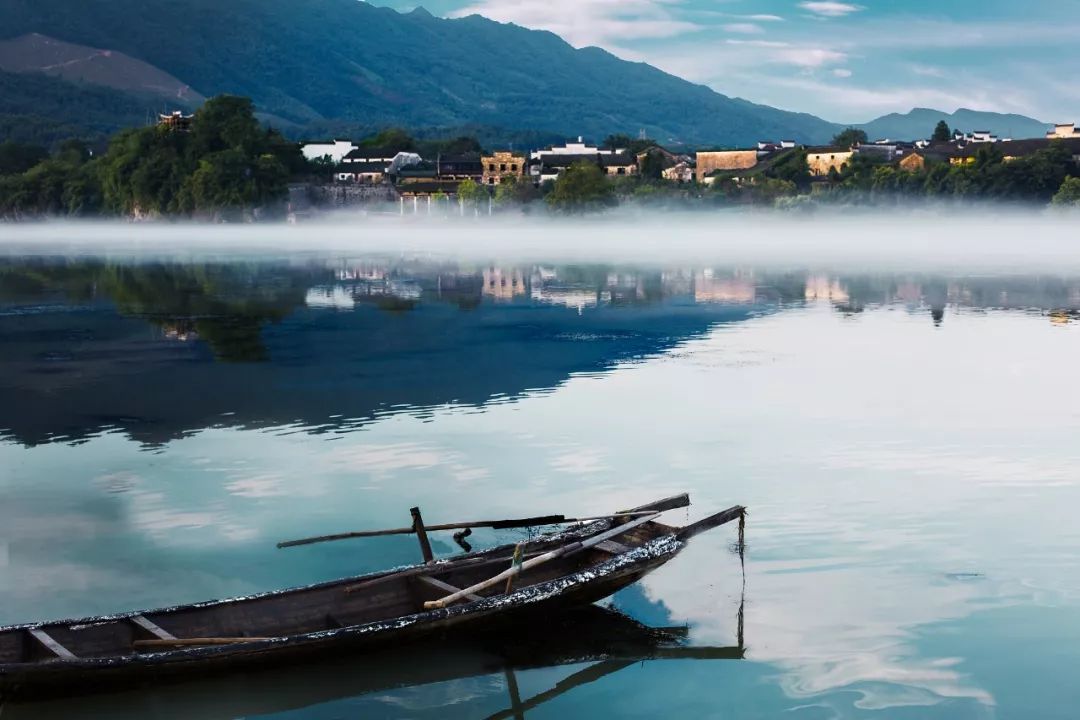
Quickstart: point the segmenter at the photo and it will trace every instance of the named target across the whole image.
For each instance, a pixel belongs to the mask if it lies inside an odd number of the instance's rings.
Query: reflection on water
[[[289,677],[273,674],[47,708],[55,716],[143,717],[283,714],[298,717],[513,717],[515,701],[529,716],[836,717],[1067,717],[1080,698],[1069,675],[1080,648],[1055,626],[1075,620],[1080,603],[1079,529],[1072,516],[1080,498],[1080,389],[1072,380],[1080,347],[1080,277],[855,273],[808,269],[487,263],[395,255],[352,258],[311,256],[300,259],[254,256],[225,261],[8,258],[0,266],[0,623],[84,615],[248,593],[416,562],[415,543],[393,536],[278,552],[273,543],[286,538],[408,523],[407,508],[420,504],[429,523],[472,517],[604,512],[688,490],[696,503],[681,520],[738,502],[749,506],[745,663],[703,663],[703,649],[738,645],[742,574],[725,533],[697,538],[681,557],[614,601],[653,645],[638,653],[573,645],[585,631],[551,632],[542,650],[516,632],[499,647],[445,643],[375,665],[364,658]],[[512,531],[480,530],[469,539],[477,549],[521,537]],[[450,536],[432,535],[436,555],[458,552]],[[683,653],[639,665],[659,647]]]
[[[136,712],[156,718],[230,718],[304,711],[319,705],[318,715],[331,716],[362,703],[365,717],[405,709],[411,717],[440,717],[446,702],[467,707],[476,717],[517,718],[578,689],[602,681],[619,672],[646,662],[740,660],[745,656],[744,646],[689,647],[686,626],[648,627],[615,610],[593,606],[546,617],[512,627],[500,625],[389,649],[372,657],[344,658],[305,665],[156,687],[151,694],[123,693],[12,705],[10,717],[65,718],[74,716],[106,718]],[[558,678],[542,691],[523,695],[519,680],[533,682],[532,676]],[[396,700],[378,694],[397,690]]]

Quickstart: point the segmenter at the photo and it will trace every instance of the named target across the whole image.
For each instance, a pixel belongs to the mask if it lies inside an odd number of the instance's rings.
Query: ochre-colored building
[[[483,168],[482,183],[486,185],[499,185],[505,177],[511,177],[520,178],[524,174],[526,162],[525,157],[511,152],[496,152],[491,156],[481,157]]]
[[[838,148],[811,148],[807,154],[807,164],[811,175],[817,177],[826,177],[834,169],[838,172],[842,171],[855,153],[850,149]]]
[[[712,172],[719,170],[743,170],[750,169],[756,166],[758,161],[758,149],[736,150],[698,152],[696,156],[696,178],[699,183]]]
[[[926,163],[925,157],[917,152],[913,152],[905,156],[899,161],[899,169],[909,172],[917,172],[925,169]]]

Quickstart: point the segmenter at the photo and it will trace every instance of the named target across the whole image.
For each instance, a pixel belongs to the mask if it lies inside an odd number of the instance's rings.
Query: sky
[[[576,47],[599,46],[627,60],[642,61],[726,94],[777,107],[812,113],[836,122],[864,122],[884,114],[925,107],[951,112],[959,108],[1021,113],[1046,122],[1080,122],[1080,84],[1073,79],[1080,60],[1080,3],[1075,0],[864,0],[860,2],[833,0],[425,0],[421,5],[434,14],[454,18],[476,13],[495,20],[555,32]],[[402,11],[418,6],[416,0],[376,0]]]

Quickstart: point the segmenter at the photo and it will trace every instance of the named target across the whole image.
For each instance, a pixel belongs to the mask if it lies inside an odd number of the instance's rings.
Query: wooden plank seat
[[[601,550],[615,555],[622,554],[630,551],[629,547],[613,540],[608,540],[598,544],[596,547]]]
[[[76,660],[77,656],[75,655],[45,632],[39,628],[33,628],[28,630],[29,634],[39,643],[47,649],[57,657],[64,660]]]
[[[130,618],[132,622],[155,637],[160,640],[176,640],[176,637],[142,615],[136,615]]]

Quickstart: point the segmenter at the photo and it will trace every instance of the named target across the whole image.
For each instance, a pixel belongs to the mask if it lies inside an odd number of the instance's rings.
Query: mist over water
[[[864,266],[870,269],[955,269],[965,271],[1054,271],[1080,268],[1079,215],[1058,211],[1007,211],[985,207],[927,209],[922,212],[884,207],[788,214],[762,210],[701,213],[649,212],[631,209],[587,218],[558,218],[521,215],[471,218],[342,214],[300,225],[252,225],[152,224],[97,222],[0,225],[0,252],[36,254],[93,253],[176,255],[195,252],[220,256],[231,252],[328,253],[400,252],[431,253],[472,260],[599,261],[636,262],[703,262],[779,266],[816,265],[847,268]]]
[[[879,210],[848,217],[739,213],[558,219],[365,217],[293,226],[58,224],[0,226],[0,624],[154,607],[275,589],[418,561],[412,538],[381,538],[282,551],[279,539],[403,524],[418,503],[429,522],[561,512],[602,513],[686,490],[695,504],[670,520],[679,523],[737,503],[750,507],[745,587],[731,531],[700,536],[678,559],[614,599],[614,606],[640,624],[676,631],[678,648],[722,650],[736,645],[743,612],[746,658],[724,651],[603,667],[580,683],[582,630],[552,631],[542,652],[440,645],[427,656],[348,662],[39,706],[4,707],[2,717],[486,718],[509,707],[510,667],[522,699],[573,686],[527,712],[527,717],[1070,718],[1080,699],[1072,671],[1080,660],[1080,530],[1072,516],[1080,501],[1080,383],[1080,243],[1074,219],[1055,214],[903,213]],[[477,549],[521,538],[515,532],[480,530],[469,539]],[[458,552],[450,537],[432,535],[437,556]]]

